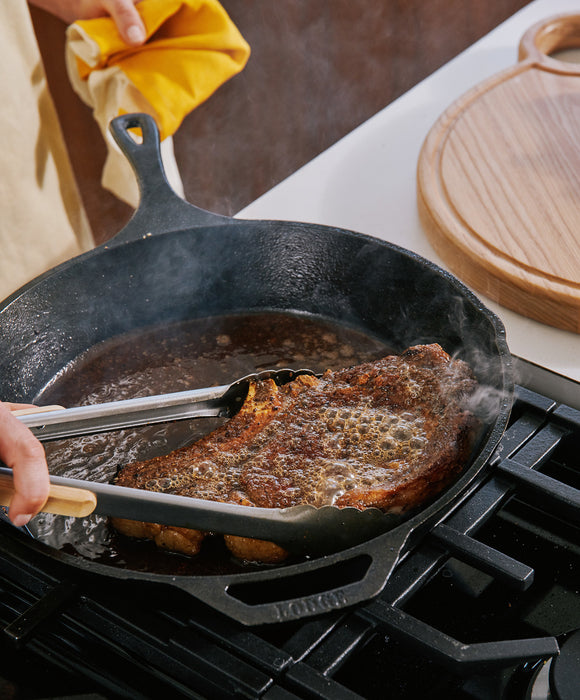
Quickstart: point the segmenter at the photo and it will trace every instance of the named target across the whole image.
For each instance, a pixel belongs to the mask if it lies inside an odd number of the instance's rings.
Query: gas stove
[[[109,698],[151,698],[162,694],[174,698],[415,698],[419,697],[484,700],[539,698],[577,699],[580,676],[580,411],[519,385],[510,424],[493,456],[488,479],[453,512],[433,527],[396,567],[378,596],[346,609],[334,609],[285,622],[256,626],[242,624],[182,591],[146,582],[119,580],[71,567],[30,550],[25,535],[6,522],[0,523],[0,618],[3,630],[0,645],[0,689],[3,697],[58,698],[81,694]],[[275,587],[261,593],[272,599],[294,598],[301,589],[318,585],[322,600],[329,581],[313,582],[308,575],[277,578]]]

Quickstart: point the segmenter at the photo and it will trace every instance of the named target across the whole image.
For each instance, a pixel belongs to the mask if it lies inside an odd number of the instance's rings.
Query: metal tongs
[[[285,384],[304,374],[314,375],[313,371],[306,369],[286,369],[268,370],[248,375],[230,384],[159,395],[43,412],[41,411],[17,417],[31,430],[40,441],[68,438],[131,427],[196,418],[209,417],[231,418],[237,413],[246,398],[251,381],[272,379],[279,385]]]
[[[51,495],[43,511],[83,518],[91,513],[274,541],[294,552],[323,553],[354,545],[389,529],[399,522],[399,516],[385,514],[374,508],[363,510],[346,507],[300,505],[282,509],[251,507],[205,500],[51,475]],[[130,427],[202,417],[233,417],[242,405],[252,380],[272,379],[278,384],[284,384],[303,374],[315,375],[311,370],[278,369],[251,374],[228,385],[72,408],[48,411],[19,416],[20,420],[42,441],[79,436]],[[7,505],[11,496],[11,470],[0,467],[0,503]]]

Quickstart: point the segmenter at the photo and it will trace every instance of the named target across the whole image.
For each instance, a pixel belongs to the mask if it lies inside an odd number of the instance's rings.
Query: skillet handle
[[[121,115],[110,122],[109,128],[115,140],[130,163],[136,175],[140,192],[140,201],[139,206],[128,223],[113,239],[113,243],[121,243],[139,239],[149,235],[154,235],[201,226],[212,226],[231,222],[230,218],[203,210],[185,201],[172,189],[165,175],[161,156],[159,132],[156,124],[151,116],[143,113]],[[131,134],[131,129],[140,129],[142,139],[139,144]]]
[[[373,598],[383,589],[401,554],[408,534],[407,529],[402,533],[395,530],[347,550],[296,565],[255,572],[213,577],[174,577],[172,584],[203,601],[213,608],[246,625],[270,624],[311,617],[334,610],[340,610]]]

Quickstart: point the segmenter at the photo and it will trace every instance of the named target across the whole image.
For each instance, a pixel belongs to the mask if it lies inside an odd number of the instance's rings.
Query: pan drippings
[[[380,358],[393,349],[374,338],[321,320],[292,314],[263,313],[195,320],[123,335],[93,347],[62,369],[36,399],[36,403],[59,403],[68,407],[224,384],[249,373],[275,367],[310,368],[317,372]],[[208,542],[196,560],[162,552],[147,543],[132,543],[116,537],[105,518],[94,516],[81,520],[41,514],[31,522],[34,535],[54,547],[120,567],[167,573],[198,574],[239,570],[239,564],[231,561],[220,542]],[[195,441],[220,425],[219,419],[199,419],[192,421],[130,429],[45,444],[51,473],[109,483],[114,479],[119,466],[139,460],[149,459]]]

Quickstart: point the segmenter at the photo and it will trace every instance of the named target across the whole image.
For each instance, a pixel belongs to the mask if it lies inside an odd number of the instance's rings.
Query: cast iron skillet
[[[377,239],[351,231],[297,222],[236,220],[203,211],[181,200],[168,185],[161,165],[157,127],[150,117],[138,114],[118,117],[110,124],[113,135],[132,164],[140,185],[141,203],[130,222],[111,242],[65,263],[21,288],[0,306],[0,396],[11,401],[32,401],[52,377],[75,357],[97,343],[130,330],[168,322],[236,313],[270,310],[307,313],[375,335],[399,351],[422,342],[439,342],[448,353],[458,355],[473,367],[480,381],[500,397],[496,415],[491,419],[474,458],[459,480],[427,507],[392,530],[362,544],[330,555],[283,568],[216,576],[173,576],[115,568],[69,555],[22,535],[28,546],[75,567],[120,579],[137,579],[175,585],[248,625],[312,615],[370,598],[382,589],[397,560],[428,528],[466,497],[485,475],[485,468],[507,424],[512,398],[511,358],[501,322],[459,280],[418,255]],[[288,581],[280,601],[272,592],[278,580]],[[128,131],[140,127],[143,140],[137,144]],[[267,601],[261,596],[264,590],[270,591]]]

